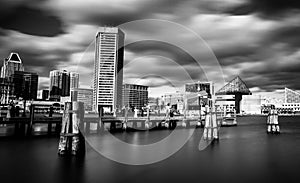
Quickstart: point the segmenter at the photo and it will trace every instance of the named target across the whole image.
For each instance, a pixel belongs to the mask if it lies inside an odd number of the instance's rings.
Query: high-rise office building
[[[8,57],[4,59],[3,64],[3,65],[1,68],[1,75],[0,73],[1,82],[0,87],[1,103],[9,103],[9,100],[14,99],[13,92],[14,88],[13,87],[12,76],[15,72],[16,71],[24,71],[24,67],[22,61],[20,57],[17,53],[12,52]]]
[[[143,107],[148,104],[148,86],[137,85],[133,84],[124,84],[123,86],[122,97],[123,103],[122,101],[123,106],[126,106],[139,108]]]
[[[124,33],[120,29],[111,27],[101,27],[98,32],[96,36],[96,46],[94,68],[94,76],[93,99],[93,106],[94,110],[98,111],[99,107],[108,107],[113,111],[116,107],[121,109],[122,101],[122,91],[123,77],[123,73],[124,47]]]
[[[50,71],[50,85],[49,89],[50,95],[50,100],[54,100],[59,101],[60,97],[69,96],[70,94],[70,73],[65,70],[61,71],[59,70],[52,70],[54,71]]]
[[[12,87],[12,83],[6,78],[0,78],[0,97],[1,95],[0,100],[1,104],[8,104],[9,100],[9,95],[10,97]]]
[[[70,72],[70,86],[71,90],[73,88],[79,88],[79,74],[75,72]]]
[[[1,78],[7,78],[11,76],[16,71],[24,71],[24,67],[20,57],[19,57],[18,53],[10,53],[9,57],[4,59],[3,65],[1,69]]]
[[[12,95],[17,98],[21,98],[20,97],[26,100],[35,100],[37,99],[38,83],[38,75],[35,73],[19,71],[15,71],[12,75],[11,77],[13,90],[12,91]]]

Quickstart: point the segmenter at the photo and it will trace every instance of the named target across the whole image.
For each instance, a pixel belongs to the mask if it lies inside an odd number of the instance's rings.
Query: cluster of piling
[[[84,117],[84,107],[82,102],[66,102],[62,120],[62,126],[61,130],[59,143],[58,152],[59,155],[69,155],[67,154],[76,155],[83,154],[85,151],[85,141],[80,129],[80,128],[83,123]]]
[[[267,119],[267,133],[278,134],[280,133],[280,129],[278,117],[278,113],[274,106],[272,106],[269,112]]]
[[[103,115],[103,110],[100,110],[99,114],[99,118],[97,118],[93,121],[87,121],[84,117],[84,104],[81,102],[66,102],[60,124],[56,123],[56,129],[60,128],[60,134],[58,150],[58,155],[77,155],[84,154],[85,150],[85,140],[82,133],[88,134],[87,131],[90,131],[90,123],[97,123],[97,128],[104,130],[104,123],[110,123],[110,131],[116,130],[117,126],[117,123],[121,124],[121,129],[125,130],[132,129],[137,129],[148,130],[154,128],[163,128],[175,129],[181,121],[181,127],[189,127],[191,122],[196,122],[196,126],[200,126],[204,127],[203,136],[204,140],[219,140],[219,130],[222,123],[226,116],[226,112],[217,112],[215,105],[205,105],[205,114],[204,119],[201,119],[201,112],[200,116],[188,117],[185,109],[183,112],[183,116],[174,116],[170,109],[166,111],[166,115],[162,117],[158,117],[152,116],[150,120],[150,108],[146,108],[146,116],[142,117],[138,117],[136,110],[133,117],[129,117],[128,113],[129,109],[125,107],[123,117],[117,117],[115,113],[112,117],[108,118]],[[267,133],[279,134],[280,130],[278,118],[278,113],[273,106],[269,112],[267,119]],[[30,116],[25,124],[27,124],[27,134],[30,134],[34,123],[35,114],[34,104],[30,108]],[[16,115],[9,111],[6,119],[13,119]],[[51,131],[52,125],[51,120],[48,125],[48,131]],[[236,116],[235,112],[233,116],[234,120],[234,124],[236,124]],[[48,120],[52,118],[51,109]],[[18,121],[16,117],[14,121]],[[217,114],[222,114],[221,117]],[[21,124],[21,120],[20,123],[15,124]]]

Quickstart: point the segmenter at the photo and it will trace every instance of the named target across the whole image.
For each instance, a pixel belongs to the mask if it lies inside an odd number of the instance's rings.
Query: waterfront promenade
[[[203,128],[197,128],[194,134],[182,148],[176,153],[170,157],[160,162],[148,165],[134,166],[121,164],[110,160],[97,153],[90,145],[87,145],[87,152],[85,158],[71,157],[61,157],[57,155],[58,138],[54,136],[34,136],[25,138],[5,137],[0,137],[0,160],[1,164],[0,169],[1,183],[20,182],[42,183],[65,182],[103,182],[107,183],[112,182],[232,182],[298,182],[300,179],[299,171],[300,167],[300,116],[288,117],[280,117],[281,125],[281,135],[276,135],[266,134],[266,117],[253,117],[238,117],[238,127],[222,127],[220,131],[220,139],[218,143],[214,143],[203,151],[198,151],[198,145],[203,132]],[[172,132],[166,129],[162,130],[127,132],[119,132],[113,133],[116,137],[129,143],[142,144],[148,144],[160,140]],[[174,129],[188,132],[192,129],[181,129]]]

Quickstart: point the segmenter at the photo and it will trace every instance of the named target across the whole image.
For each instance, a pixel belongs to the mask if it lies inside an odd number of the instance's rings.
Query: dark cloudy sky
[[[26,70],[36,72],[40,75],[40,89],[48,87],[48,79],[49,71],[55,69],[66,69],[72,71],[77,71],[82,75],[81,86],[89,86],[92,78],[94,51],[94,39],[99,26],[118,26],[127,22],[145,19],[156,19],[177,23],[202,37],[209,48],[213,51],[222,69],[222,73],[206,63],[200,68],[193,66],[194,58],[190,57],[191,52],[207,62],[212,59],[206,57],[201,45],[194,44],[192,38],[185,34],[172,36],[170,26],[156,26],[151,23],[144,27],[134,26],[126,30],[126,39],[137,40],[141,37],[155,34],[162,39],[172,37],[180,46],[157,41],[138,42],[127,46],[125,54],[126,66],[124,70],[125,82],[136,82],[152,86],[152,94],[157,96],[159,91],[166,91],[173,85],[179,86],[188,81],[182,74],[178,74],[182,69],[187,71],[192,80],[203,80],[204,75],[221,76],[227,81],[238,75],[243,79],[253,92],[265,94],[265,92],[280,93],[284,87],[300,90],[300,85],[298,81],[300,68],[300,1],[294,0],[1,0],[0,13],[0,58],[4,59],[13,51],[19,53],[24,63]],[[185,45],[192,51],[181,50]]]

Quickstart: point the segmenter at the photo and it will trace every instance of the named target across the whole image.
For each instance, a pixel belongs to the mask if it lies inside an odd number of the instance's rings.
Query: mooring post
[[[7,109],[7,113],[6,117],[7,119],[11,118],[11,105],[8,105]]]
[[[212,106],[212,113],[211,111],[212,115],[212,137],[215,139],[219,139],[218,125],[217,122],[217,113],[214,103]]]
[[[207,104],[205,107],[205,122],[204,127],[203,138],[206,140],[208,137],[208,129],[210,125],[209,124],[210,118],[209,113],[208,109],[209,111],[208,107],[209,108]]]
[[[125,107],[124,112],[124,120],[122,126],[123,129],[126,130],[128,126],[127,127],[128,123],[128,109],[129,111],[128,107]]]
[[[185,127],[188,125],[186,124],[187,118],[186,120],[187,114],[186,115],[187,111],[187,100],[188,99],[184,98],[183,107],[184,107],[183,112],[183,116],[184,114],[182,122],[182,127],[186,128]]]
[[[105,131],[104,130],[103,115],[103,110],[102,106],[99,106],[98,112],[99,118],[99,120],[97,124],[97,129],[98,133]],[[85,124],[87,125],[87,123]],[[87,126],[85,127],[87,128]]]
[[[149,129],[150,125],[149,127],[150,123],[150,108],[148,105],[147,110],[147,118],[145,122],[145,129]]]
[[[84,154],[85,152],[85,142],[84,138],[79,129],[80,123],[83,123],[84,115],[84,104],[81,102],[66,102],[65,105],[65,109],[63,114],[62,125],[62,129],[61,131],[58,152],[59,155],[69,155],[67,154],[77,155]]]
[[[50,106],[49,111],[49,117],[52,117],[53,113],[53,106]]]
[[[274,105],[272,105],[268,115],[267,122],[267,133],[272,133],[279,134],[280,132],[280,130],[278,118],[278,111],[276,110]]]
[[[30,107],[30,117],[28,126],[27,131],[27,135],[31,135],[32,131],[33,124],[34,120],[34,106],[33,103]]]

